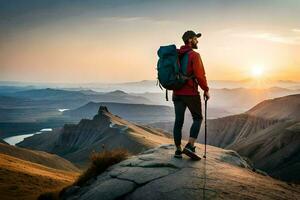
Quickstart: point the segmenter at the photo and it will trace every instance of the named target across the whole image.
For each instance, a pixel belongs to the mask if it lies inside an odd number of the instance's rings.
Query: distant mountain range
[[[163,92],[159,93],[149,93],[142,90],[143,93],[127,93],[118,89],[113,91],[105,92],[99,92],[86,88],[66,88],[62,89],[40,88],[36,88],[37,86],[20,87],[12,86],[0,86],[0,132],[0,138],[22,134],[30,133],[38,131],[43,128],[54,128],[61,127],[66,123],[76,123],[82,118],[91,118],[98,112],[92,102],[99,103],[99,102],[109,104],[114,113],[130,121],[149,124],[168,121],[172,122],[174,119],[174,113],[172,110],[173,104],[170,91],[170,101],[165,101],[165,95]],[[211,89],[211,98],[208,104],[208,117],[210,119],[223,117],[247,111],[257,103],[267,99],[288,95],[300,91],[281,88],[274,88],[265,89],[247,89],[243,88],[229,89]],[[138,87],[139,83],[147,85],[151,85],[151,81],[142,81],[144,82],[128,83],[124,85],[133,85]],[[191,120],[187,113],[187,123]],[[64,111],[69,108],[71,111]],[[170,106],[168,107],[158,107],[160,106]],[[140,113],[135,115],[136,111]],[[133,108],[137,106],[138,109]]]
[[[259,103],[264,100],[285,96],[293,94],[299,94],[300,90],[293,90],[284,88],[276,87],[270,87],[272,88],[262,89],[240,88],[227,89],[229,88],[215,89],[210,89],[210,95],[211,97],[208,103],[209,109],[212,114],[212,118],[222,117],[247,111],[255,105]],[[148,99],[151,99],[151,101],[158,105],[164,105],[173,106],[173,101],[172,103],[171,96],[172,92],[169,92],[170,96],[170,100],[168,101],[165,100],[165,93],[154,93],[134,94],[136,95],[140,95]],[[201,95],[203,94],[201,91]]]
[[[154,122],[161,121],[171,121],[174,117],[174,112],[172,107],[166,106],[157,105],[135,104],[118,103],[110,102],[103,102],[97,103],[93,102],[89,102],[89,103],[83,106],[73,110],[69,110],[64,112],[63,114],[72,118],[78,119],[87,118],[92,118],[97,112],[100,106],[104,106],[109,107],[110,111],[115,114],[125,119],[133,122],[144,123]]]
[[[47,89],[38,89],[22,91],[11,94],[11,96],[16,97],[29,98],[35,100],[43,100],[64,101],[71,100],[76,102],[80,102],[80,104],[83,104],[88,102],[89,101],[107,101],[114,102],[133,103],[131,102],[140,103],[150,103],[152,102],[147,99],[139,96],[130,95],[122,91],[118,90],[117,90],[110,92],[103,93],[97,92],[95,92],[91,90],[85,90],[73,91],[57,89],[45,88]]]
[[[91,90],[83,90],[61,89],[46,88],[40,89],[31,89],[27,90],[24,88],[6,87],[3,90],[3,86],[0,86],[0,95],[7,98],[9,97],[12,98],[12,97],[21,99],[30,100],[37,100],[60,101],[64,100],[83,101],[99,101],[97,100],[106,101],[113,101],[129,103],[131,102],[140,103],[151,103],[148,99],[138,96],[128,94],[122,91],[118,90],[111,91],[107,92],[98,92]],[[11,89],[9,93],[5,91]],[[117,96],[120,99],[116,99]]]
[[[170,101],[165,101],[165,95],[163,92],[159,93],[150,93],[142,91],[144,93],[127,93],[120,90],[116,90],[108,92],[98,92],[88,89],[75,90],[71,89],[53,89],[49,88],[41,89],[33,89],[25,90],[22,88],[11,87],[13,92],[7,93],[9,86],[0,86],[0,122],[23,122],[46,121],[50,118],[60,118],[62,113],[57,110],[60,109],[76,109],[90,102],[110,102],[130,104],[164,105],[173,107],[173,103],[171,100],[171,91],[170,93]],[[243,112],[249,109],[259,102],[268,99],[298,93],[300,91],[274,87],[267,89],[247,89],[243,88],[229,89],[211,89],[211,98],[208,105],[210,109],[209,116],[210,118],[214,118],[226,116]],[[135,85],[135,83],[127,83],[130,85]],[[58,119],[62,121],[66,119]]]
[[[95,91],[102,92],[107,92],[117,90],[121,90],[127,93],[146,93],[144,92],[157,93],[162,91],[157,85],[157,80],[143,80],[141,81],[130,82],[114,83],[53,83],[18,82],[10,81],[0,81],[0,94],[1,92],[1,87],[20,87],[20,88],[25,86],[34,89],[51,88],[55,88],[65,90],[87,90],[91,89]],[[225,88],[229,89],[240,88],[254,88],[265,87],[263,88],[278,87],[299,90],[300,88],[300,82],[298,81],[283,80],[273,81],[264,81],[263,83],[253,79],[246,79],[238,81],[224,80],[208,80],[208,84],[211,89],[221,89]]]
[[[157,105],[135,104],[118,103],[110,102],[100,102],[98,103],[94,102],[90,102],[83,106],[76,109],[65,111],[62,115],[69,117],[73,120],[77,120],[83,118],[92,118],[97,112],[97,110],[101,105],[109,107],[111,112],[127,120],[134,122],[145,124],[153,123],[158,122],[166,122],[173,121],[175,117],[174,108],[169,106]],[[221,109],[210,108],[209,118],[213,118],[217,116],[225,116],[230,114]],[[188,114],[187,117],[191,117]]]
[[[144,97],[141,96],[131,95],[118,90],[111,92],[105,93],[101,93],[90,90],[74,91],[63,90],[53,89],[48,88],[46,89],[39,89],[20,91],[9,93],[1,94],[0,90],[0,122],[38,122],[52,120],[56,120],[68,122],[70,121],[61,116],[62,114],[58,109],[74,109],[79,107],[91,101],[112,102],[130,103],[151,104],[152,102]]]

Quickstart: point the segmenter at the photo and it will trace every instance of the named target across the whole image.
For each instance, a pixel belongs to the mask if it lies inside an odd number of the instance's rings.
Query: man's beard
[[[197,44],[193,44],[193,42],[191,47],[194,49],[198,49]]]

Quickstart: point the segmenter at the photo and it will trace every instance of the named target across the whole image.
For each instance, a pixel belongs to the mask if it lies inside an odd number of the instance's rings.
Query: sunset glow
[[[256,66],[253,66],[252,70],[251,73],[252,71],[252,76],[256,78],[257,78],[262,76],[264,72],[264,70],[263,66],[258,65],[254,65]]]
[[[175,44],[178,48],[183,44],[181,37],[184,31],[191,29],[202,33],[197,50],[200,54],[209,80],[239,80],[264,76],[264,68],[253,66],[253,60],[268,64],[268,79],[273,80],[285,80],[300,81],[300,27],[299,23],[300,13],[300,1],[249,1],[229,2],[225,7],[223,1],[195,1],[187,4],[183,1],[174,0],[170,7],[170,2],[151,1],[151,9],[146,1],[120,1],[107,3],[111,1],[92,1],[72,3],[64,0],[54,5],[30,0],[12,7],[3,0],[0,4],[0,75],[1,81],[72,82],[116,82],[150,80],[156,79],[157,50],[162,45]]]

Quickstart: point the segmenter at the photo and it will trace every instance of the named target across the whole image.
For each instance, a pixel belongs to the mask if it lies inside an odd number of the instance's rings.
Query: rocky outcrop
[[[99,199],[103,200],[120,199],[125,199],[138,200],[142,199],[149,200],[163,199],[167,200],[172,199],[300,199],[300,185],[288,185],[285,183],[271,178],[262,173],[253,172],[253,169],[250,164],[235,152],[230,150],[224,150],[210,146],[208,148],[207,158],[200,161],[194,161],[186,157],[182,159],[177,159],[173,157],[174,149],[174,145],[162,145],[156,148],[148,150],[108,168],[105,172],[90,180],[82,187],[74,186],[67,189],[62,195],[63,199],[70,200],[94,200]],[[203,148],[200,144],[198,147]]]

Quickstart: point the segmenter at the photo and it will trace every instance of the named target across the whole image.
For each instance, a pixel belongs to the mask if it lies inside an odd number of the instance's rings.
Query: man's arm
[[[198,82],[198,83],[202,90],[204,90],[206,92],[210,91],[209,90],[209,89],[206,78],[204,67],[201,59],[200,54],[196,53],[194,58],[193,61],[193,68],[194,74]]]

